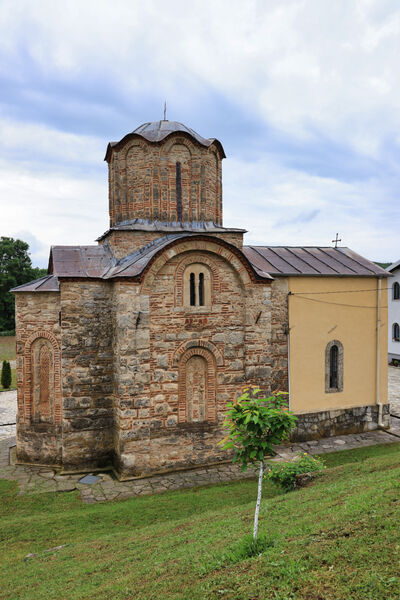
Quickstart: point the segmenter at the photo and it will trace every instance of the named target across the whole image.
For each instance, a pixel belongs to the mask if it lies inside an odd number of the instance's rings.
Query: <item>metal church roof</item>
[[[164,248],[177,241],[193,237],[193,232],[178,232],[164,235],[125,257],[117,260],[107,242],[97,246],[55,246],[51,248],[49,269],[51,273],[45,277],[13,289],[14,292],[36,292],[59,291],[59,278],[79,278],[88,279],[93,278],[107,280],[118,278],[135,278],[140,276],[156,254]],[[249,267],[259,279],[269,280],[281,276],[321,276],[344,277],[352,276],[359,277],[390,277],[389,272],[347,248],[318,247],[244,246],[243,253],[248,262]],[[228,244],[236,254],[241,251]],[[226,243],[218,239],[218,243]]]
[[[346,247],[340,247],[336,248],[328,247],[246,246],[242,250],[258,274],[267,273],[274,277],[279,276],[358,276],[368,277],[375,276],[388,277],[390,273]]]
[[[202,146],[208,147],[215,143],[219,149],[223,158],[226,157],[223,147],[220,141],[215,138],[204,138],[192,129],[181,123],[176,121],[160,120],[161,121],[148,122],[141,125],[137,128],[123,137],[122,139],[117,142],[109,142],[106,153],[105,160],[108,160],[109,156],[110,150],[122,143],[131,137],[138,136],[143,138],[150,142],[157,143],[162,141],[170,135],[174,133],[182,133],[188,135],[195,140]]]

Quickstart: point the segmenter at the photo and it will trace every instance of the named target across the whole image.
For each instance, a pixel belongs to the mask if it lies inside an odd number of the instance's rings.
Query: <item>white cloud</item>
[[[31,173],[5,162],[0,162],[0,192],[2,221],[1,226],[1,236],[19,237],[28,243],[34,239],[38,242],[35,246],[33,255],[34,266],[46,263],[45,257],[48,253],[51,245],[91,244],[102,233],[108,228],[108,215],[107,182],[91,178],[77,178],[55,173]],[[22,237],[26,231],[32,238]]]
[[[395,155],[400,145],[400,79],[397,72],[400,53],[400,5],[394,0],[338,0],[329,3],[318,0],[192,0],[148,1],[118,0],[59,0],[2,0],[0,14],[0,49],[4,73],[23,86],[31,60],[40,69],[42,89],[26,89],[26,98],[45,103],[52,85],[76,82],[77,97],[59,96],[60,104],[83,106],[88,76],[95,71],[104,78],[104,92],[111,90],[128,106],[131,99],[154,97],[168,98],[172,118],[179,118],[179,111],[208,94],[220,96],[266,126],[307,144],[312,140],[332,140],[332,146],[374,159],[392,172],[365,176],[363,180],[347,182],[333,166],[329,177],[316,176],[303,169],[284,166],[277,155],[273,158],[274,144],[267,138],[255,163],[245,162],[247,150],[238,138],[234,156],[224,163],[225,223],[249,228],[249,242],[285,244],[327,244],[338,230],[344,243],[372,258],[398,259],[399,212],[394,200],[399,171]],[[89,243],[107,227],[107,180],[100,172],[105,145],[103,138],[62,131],[43,123],[27,123],[29,117],[11,120],[4,114],[0,121],[0,148],[4,157],[0,167],[0,188],[4,235],[26,230],[46,244],[56,243]]]
[[[40,158],[45,161],[58,162],[92,165],[98,167],[104,157],[105,152],[104,141],[94,136],[73,134],[59,131],[43,124],[24,123],[0,117],[0,146],[5,156],[12,152],[16,159],[25,160],[29,157],[33,161]]]
[[[315,0],[286,0],[280,3],[251,0],[193,0],[188,4],[182,0],[171,0],[167,8],[163,0],[133,1],[70,0],[63,2],[10,0],[2,3],[3,19],[0,44],[11,54],[22,45],[28,46],[30,54],[49,77],[59,74],[65,79],[94,69],[104,71],[105,87],[109,73],[123,93],[139,93],[156,87],[162,96],[168,90],[176,102],[196,85],[207,85],[233,98],[246,109],[256,111],[262,120],[293,135],[307,136],[317,129],[334,140],[346,141],[361,153],[376,156],[384,139],[400,126],[398,60],[400,52],[400,7],[396,1],[383,3],[379,0],[338,0],[334,3]]]
[[[380,180],[371,179],[366,181],[344,182],[332,178],[320,177],[282,166],[274,159],[267,155],[251,164],[231,159],[224,164],[224,220],[226,226],[245,227],[248,231],[245,240],[245,244],[268,245],[314,245],[329,246],[336,233],[342,238],[342,245],[347,246],[372,260],[389,260],[398,255],[397,233],[400,220],[400,208],[396,205],[388,212],[392,191],[389,185],[386,189]]]

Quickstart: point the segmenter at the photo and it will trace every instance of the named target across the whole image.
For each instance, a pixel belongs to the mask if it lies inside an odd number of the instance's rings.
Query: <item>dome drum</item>
[[[221,161],[225,155],[221,144],[216,140],[203,138],[188,128],[178,123],[166,121],[145,124],[123,138],[120,142],[109,144],[106,157],[109,167],[109,198],[110,226],[132,219],[161,220],[165,222],[212,222],[222,225],[222,176]]]

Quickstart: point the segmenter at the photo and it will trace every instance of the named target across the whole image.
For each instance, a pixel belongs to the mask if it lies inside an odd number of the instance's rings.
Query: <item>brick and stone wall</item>
[[[222,181],[221,158],[218,148],[213,144],[207,148],[202,146],[187,136],[177,133],[171,135],[161,143],[154,144],[142,139],[128,140],[121,148],[112,150],[109,162],[109,204],[110,224],[137,218],[158,220],[171,222],[182,221],[211,221],[222,224]],[[178,161],[181,166],[182,215],[179,219],[177,207],[176,178],[176,165]]]
[[[63,463],[65,469],[90,468],[110,463],[113,455],[113,355],[112,302],[111,285],[105,281],[65,281],[61,283],[62,374],[63,394]]]
[[[167,233],[160,231],[141,231],[137,230],[133,231],[112,231],[99,242],[102,244],[108,242],[116,258],[121,259],[128,255],[145,246],[151,242],[164,236]],[[239,232],[228,232],[207,234],[201,234],[210,237],[215,237],[223,240],[231,244],[240,249],[243,249],[243,233]]]
[[[287,315],[286,305],[287,283],[283,280],[264,284],[254,283],[239,258],[214,240],[202,241],[189,239],[166,251],[156,260],[140,287],[132,283],[119,282],[114,285],[115,375],[116,429],[115,433],[118,467],[123,476],[137,475],[226,460],[227,454],[216,445],[222,436],[222,423],[228,401],[238,396],[247,384],[259,385],[267,393],[275,389],[287,389],[287,345],[286,341]],[[184,277],[189,265],[202,265],[209,270],[211,281],[211,303],[206,306],[189,306],[185,304]],[[277,314],[271,315],[275,307]]]
[[[17,425],[17,452],[18,460],[27,462],[56,464],[61,461],[62,398],[61,385],[61,330],[59,322],[60,316],[60,294],[42,292],[34,294],[16,294],[16,359],[18,410]]]

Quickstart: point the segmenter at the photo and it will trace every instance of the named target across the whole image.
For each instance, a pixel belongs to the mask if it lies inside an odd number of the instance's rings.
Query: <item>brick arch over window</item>
[[[241,285],[244,287],[249,285],[253,282],[257,282],[246,258],[236,248],[230,247],[219,240],[215,238],[200,238],[194,239],[190,237],[172,243],[161,251],[160,254],[156,255],[143,272],[142,274],[143,282],[142,293],[150,292],[153,283],[159,271],[163,268],[166,263],[178,254],[195,251],[207,252],[211,254],[215,254],[228,262],[237,274]]]
[[[203,340],[188,340],[190,341],[183,342],[175,351],[173,355],[172,363],[174,366],[178,366],[180,362],[183,355],[190,350],[197,348],[203,349],[209,353],[213,356],[217,366],[219,367],[224,365],[224,361],[222,352],[211,342]]]
[[[178,423],[215,422],[217,417],[216,408],[216,387],[217,383],[216,370],[216,360],[212,353],[207,349],[200,346],[187,349],[180,357],[179,362],[178,391]]]
[[[209,269],[211,276],[210,289],[211,287],[211,303],[212,305],[215,297],[220,291],[220,282],[219,271],[215,263],[215,261],[203,254],[201,257],[192,256],[187,256],[180,261],[175,271],[175,306],[183,306],[184,302],[184,276],[186,269],[192,265],[199,265],[204,264]]]
[[[20,418],[26,424],[34,420],[41,420],[59,425],[62,419],[61,367],[61,355],[59,345],[56,339],[50,332],[44,330],[36,332],[29,337],[25,343],[23,357],[24,362],[23,371],[23,397]]]
[[[327,345],[325,351],[325,393],[339,392],[343,392],[344,351],[342,343],[338,340],[331,340]]]

